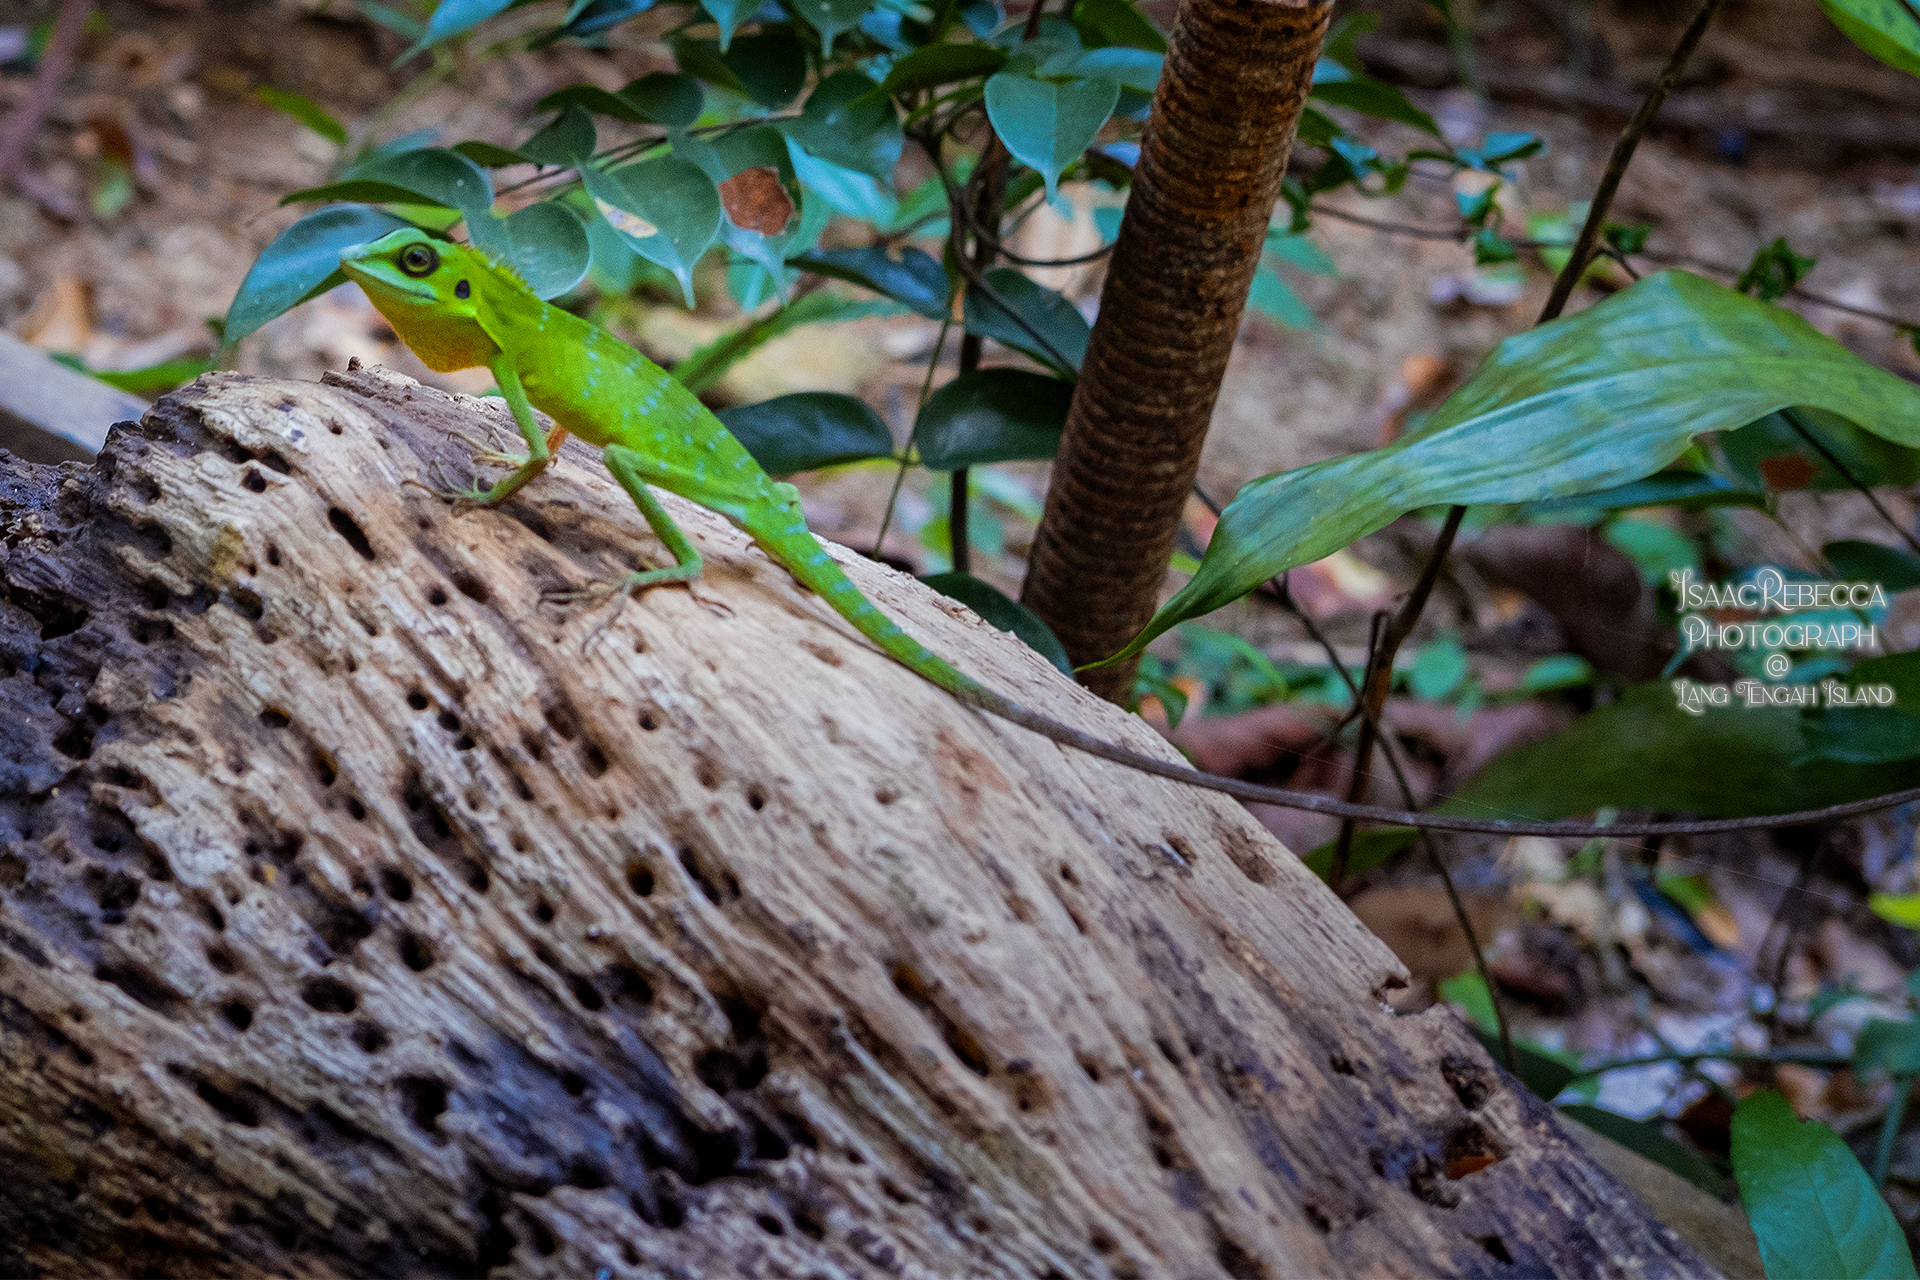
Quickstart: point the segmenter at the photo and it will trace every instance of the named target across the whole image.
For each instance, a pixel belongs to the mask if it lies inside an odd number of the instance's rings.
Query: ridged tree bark
[[[1109,657],[1143,626],[1155,608],[1181,511],[1194,480],[1214,401],[1230,354],[1332,6],[1328,3],[1272,0],[1182,0],[1126,208],[1021,597],[1052,627],[1077,665]],[[1083,684],[1111,700],[1122,700],[1131,686],[1132,663],[1082,673]]]

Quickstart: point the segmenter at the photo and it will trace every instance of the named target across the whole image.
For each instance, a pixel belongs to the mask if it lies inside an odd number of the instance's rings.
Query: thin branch
[[[1920,554],[1920,539],[1898,522],[1872,491],[1806,424],[1796,409],[1783,410],[1782,416],[1792,429],[1830,464],[1858,491],[1865,497],[1882,520],[1907,543],[1916,554]]]

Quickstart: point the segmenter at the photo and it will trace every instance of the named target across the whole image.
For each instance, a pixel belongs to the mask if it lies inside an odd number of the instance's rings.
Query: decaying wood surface
[[[579,445],[507,508],[459,513],[414,483],[466,477],[472,446],[450,434],[512,436],[503,410],[369,369],[311,384],[215,375],[166,400],[89,466],[0,468],[7,542],[1,694],[12,732],[0,764],[0,1273],[61,1275],[685,1277],[1219,1277],[1711,1274],[1484,1056],[1447,1011],[1397,1019],[1382,1007],[1404,972],[1312,876],[1232,802],[1087,758],[968,710],[876,653],[719,518],[667,498],[708,559],[699,585],[653,591],[622,609],[541,606],[539,596],[660,554],[637,513]],[[865,592],[962,666],[1031,705],[1148,750],[1167,747],[1007,637],[900,575],[838,552]]]

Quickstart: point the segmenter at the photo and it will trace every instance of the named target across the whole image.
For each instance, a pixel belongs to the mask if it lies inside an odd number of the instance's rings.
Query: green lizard
[[[1402,820],[1414,816],[1215,776],[1142,754],[1059,723],[986,688],[911,637],[860,593],[805,525],[796,488],[772,479],[697,397],[643,355],[594,325],[537,298],[515,275],[479,252],[408,228],[341,252],[341,265],[427,366],[442,372],[483,365],[491,371],[529,450],[509,474],[489,489],[464,495],[487,507],[504,502],[543,471],[567,433],[600,447],[605,464],[676,560],[672,566],[635,572],[609,588],[631,590],[698,577],[702,557],[649,489],[657,485],[721,514],[742,529],[776,561],[893,659],[964,702],[1061,743],[1133,768],[1229,794],[1326,812]],[[533,415],[536,404],[558,424],[549,436]]]

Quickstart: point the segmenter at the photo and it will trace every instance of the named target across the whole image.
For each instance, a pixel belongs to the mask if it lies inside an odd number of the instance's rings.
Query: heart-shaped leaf
[[[726,410],[717,416],[769,474],[784,475],[851,461],[892,456],[894,444],[890,431],[869,406],[852,396],[837,393],[805,392]]]
[[[1799,1120],[1781,1094],[1765,1089],[1741,1101],[1732,1120],[1732,1162],[1743,1205],[1758,1242],[1765,1274],[1772,1280],[1903,1280],[1917,1276],[1908,1243],[1890,1209],[1844,1141],[1822,1122]]]
[[[681,284],[687,306],[693,306],[692,269],[718,234],[723,215],[721,198],[713,181],[697,166],[679,157],[667,157],[609,171],[583,170],[583,178],[598,211],[635,253],[669,270]]]
[[[1072,664],[1060,641],[1037,614],[985,582],[964,573],[950,572],[925,576],[919,580],[941,594],[965,604],[984,620],[999,629],[1010,632],[1068,676],[1072,676]]]
[[[1084,152],[1113,111],[1119,97],[1119,85],[1110,79],[1096,78],[1054,83],[1001,72],[987,79],[985,97],[989,118],[1004,145],[1015,157],[1043,175],[1049,198],[1055,194],[1060,174]]]
[[[338,261],[341,250],[371,241],[410,224],[390,214],[362,206],[343,206],[321,210],[301,218],[272,241],[252,266],[227,312],[223,340],[232,344],[297,305],[346,281]]]
[[[543,201],[525,207],[504,219],[514,268],[528,286],[539,298],[555,298],[570,291],[584,278],[590,265],[590,247],[585,222],[571,207],[554,201]]]
[[[684,135],[675,140],[675,154],[699,166],[717,185],[723,205],[722,239],[729,247],[767,270],[784,298],[784,253],[797,229],[802,190],[794,173],[785,138],[772,125],[759,125],[727,133],[712,144]]]
[[[452,150],[485,168],[497,168],[530,162],[528,158],[515,151],[482,141],[470,140],[456,144]]]
[[[798,179],[806,189],[818,195],[827,207],[846,216],[878,226],[890,226],[898,213],[899,202],[889,189],[870,174],[847,168],[813,156],[789,136],[787,141],[791,163]]]
[[[814,89],[798,119],[784,122],[784,131],[810,154],[842,167],[866,174],[889,186],[903,147],[903,132],[892,103],[873,80],[856,71],[848,70],[833,74]]]
[[[1643,280],[1589,309],[1503,341],[1469,382],[1434,412],[1420,431],[1390,446],[1262,478],[1244,487],[1222,515],[1198,572],[1119,656],[1130,656],[1173,625],[1237,599],[1282,571],[1317,560],[1415,509],[1440,504],[1518,503],[1570,495],[1639,480],[1676,459],[1699,433],[1742,426],[1785,405],[1810,405],[1831,411],[1902,447],[1920,446],[1920,388],[1866,363],[1792,313],[1683,272],[1662,272]]]
[[[922,463],[933,470],[946,471],[999,462],[1050,459],[1056,454],[1073,392],[1073,383],[1024,371],[996,368],[964,373],[935,391],[919,414],[914,435]]]
[[[865,287],[894,300],[930,319],[943,320],[949,315],[951,301],[950,284],[943,266],[930,255],[914,247],[904,248],[896,260],[882,245],[863,248],[818,251],[790,260],[788,265]]]
[[[1076,374],[1084,358],[1091,331],[1085,319],[1063,295],[1044,287],[1013,268],[995,268],[982,277],[993,293],[969,283],[964,302],[964,332],[992,339],[1027,354],[1063,375]]]
[[[1911,75],[1920,76],[1920,15],[1901,0],[1820,0],[1820,7],[1829,19],[1860,48],[1879,60]]]

